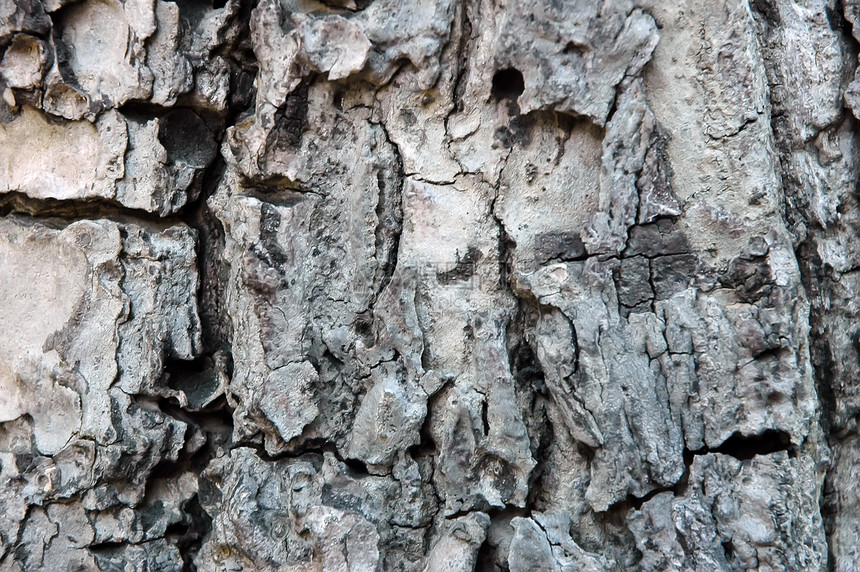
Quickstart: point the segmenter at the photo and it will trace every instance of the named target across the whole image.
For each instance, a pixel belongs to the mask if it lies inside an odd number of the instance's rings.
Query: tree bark
[[[565,1],[413,0],[0,0],[0,570],[558,570],[860,570],[860,328],[860,208],[858,204],[860,85],[857,70],[860,0]]]

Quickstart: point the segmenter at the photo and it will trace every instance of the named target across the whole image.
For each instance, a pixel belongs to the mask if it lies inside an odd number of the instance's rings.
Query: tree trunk
[[[564,1],[417,0],[0,0],[0,508],[0,570],[558,570],[860,570],[860,300],[860,209],[858,204],[860,80],[856,81],[860,0]]]

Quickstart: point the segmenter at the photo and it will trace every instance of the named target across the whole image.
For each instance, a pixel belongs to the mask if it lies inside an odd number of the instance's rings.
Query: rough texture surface
[[[592,1],[368,0],[0,0],[0,570],[575,571],[860,570],[860,218],[858,145],[860,4],[857,0]]]

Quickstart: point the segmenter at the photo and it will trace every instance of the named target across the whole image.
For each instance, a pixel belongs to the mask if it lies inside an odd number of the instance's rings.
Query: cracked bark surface
[[[860,493],[858,488],[860,389],[858,155],[860,2],[846,0],[490,2],[486,0],[0,0],[0,570],[398,570],[403,571],[860,570]]]

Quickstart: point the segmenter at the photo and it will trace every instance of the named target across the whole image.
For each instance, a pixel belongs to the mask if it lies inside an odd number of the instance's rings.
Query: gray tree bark
[[[0,0],[0,570],[347,570],[351,571],[860,570],[860,330],[859,77],[860,0],[619,1],[558,0]]]

